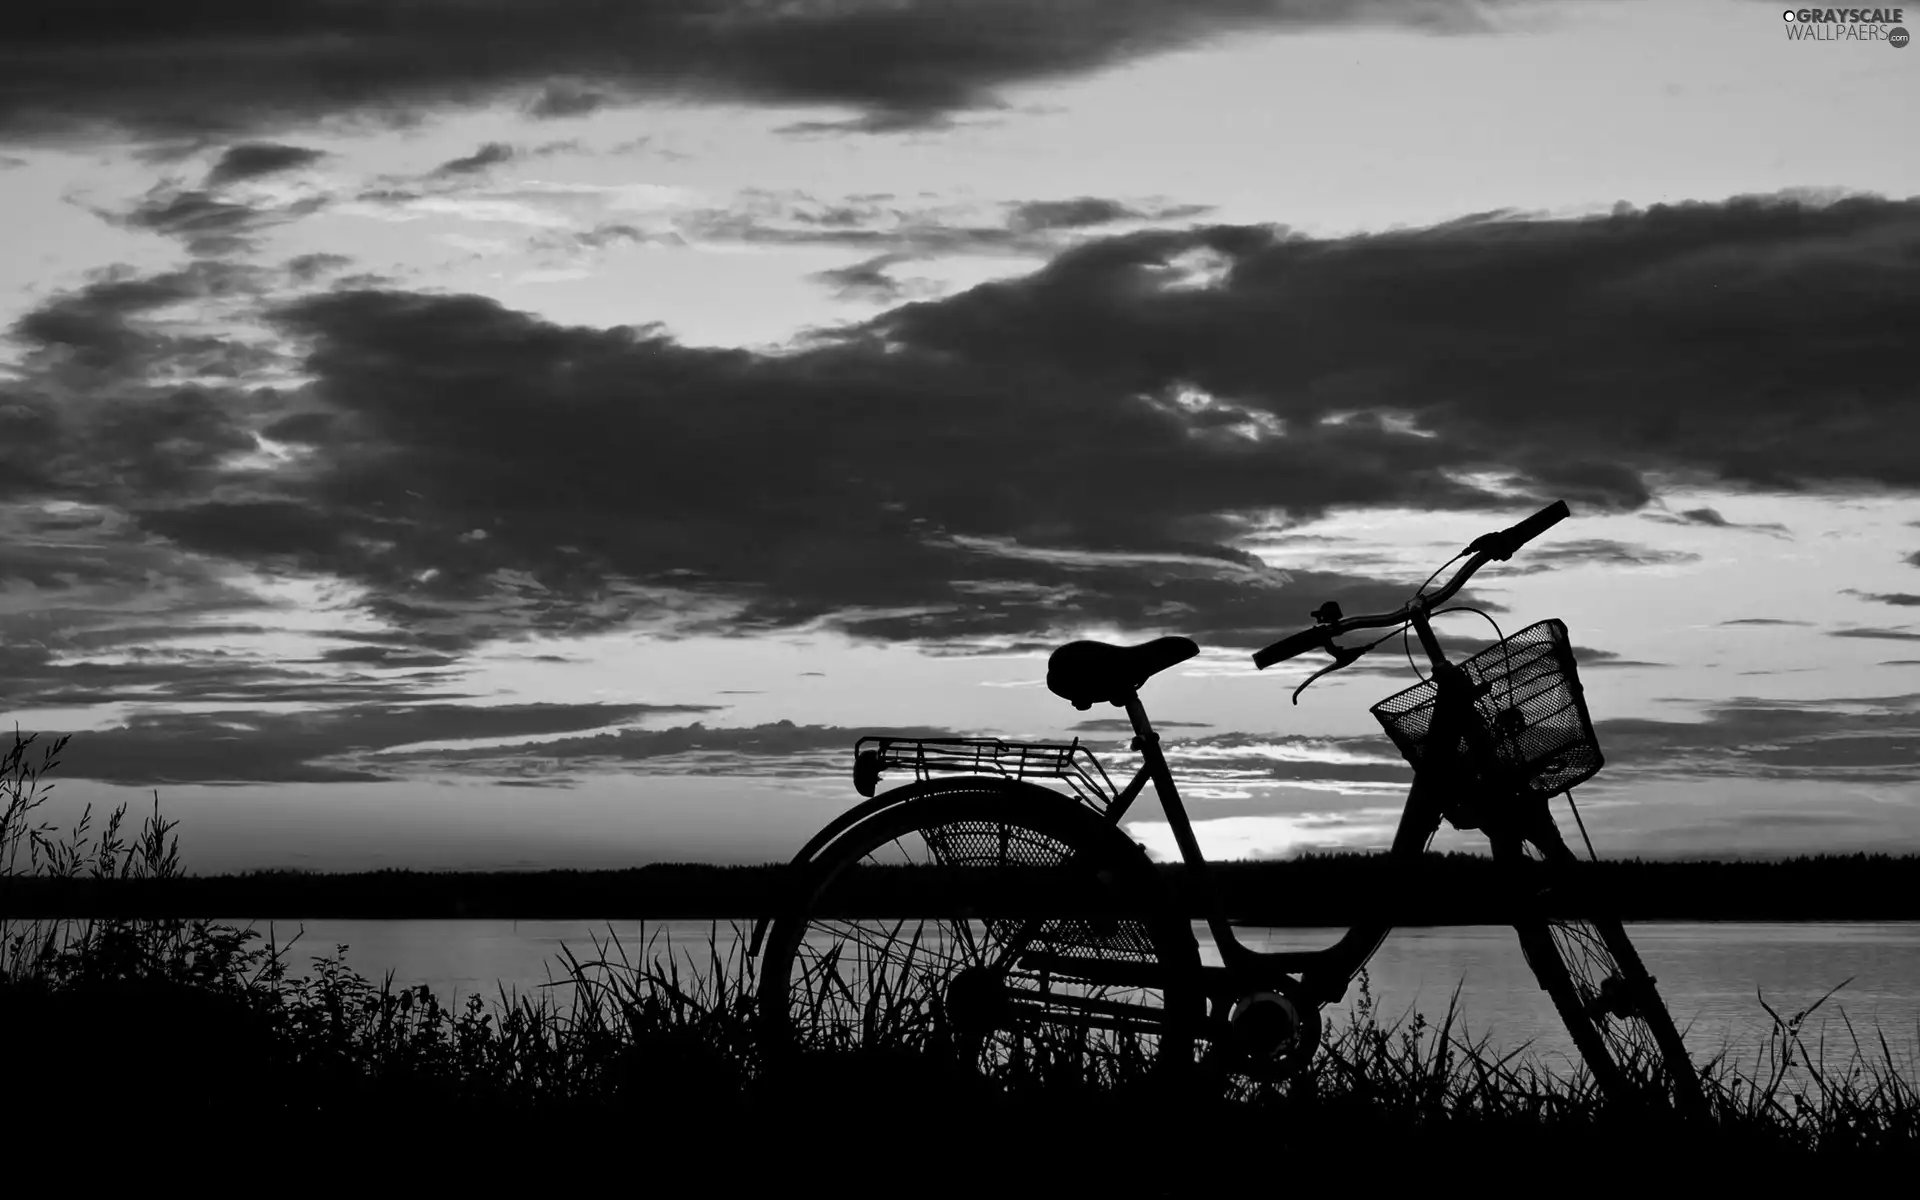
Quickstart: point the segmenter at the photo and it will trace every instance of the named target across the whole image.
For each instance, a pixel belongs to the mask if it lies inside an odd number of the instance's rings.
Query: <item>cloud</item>
[[[378,677],[293,670],[224,651],[197,649],[175,651],[161,647],[132,649],[132,662],[54,661],[47,651],[31,648],[7,652],[10,675],[0,686],[0,697],[14,707],[76,708],[108,704],[357,704],[412,699],[456,700],[470,698],[464,693],[445,689],[446,675],[433,673]],[[387,666],[402,665],[408,656],[399,656]]]
[[[180,189],[165,182],[151,190],[140,202],[122,213],[96,209],[96,214],[109,222],[127,228],[152,232],[179,240],[195,257],[213,259],[234,257],[256,249],[263,232],[321,210],[329,202],[326,197],[315,195],[292,201],[251,203],[222,198],[210,190]]]
[[[844,248],[866,256],[859,262],[815,277],[837,287],[849,280],[874,284],[881,268],[910,261],[959,256],[1047,258],[1118,222],[1156,223],[1186,218],[1208,210],[1203,206],[1080,197],[1068,200],[954,205],[912,205],[889,194],[865,194],[825,202],[805,192],[747,189],[722,206],[693,205],[693,194],[654,189],[638,198],[650,211],[644,227],[627,221],[605,222],[588,232],[553,232],[536,237],[532,248],[556,253],[577,246],[595,248],[625,242],[645,244]],[[599,191],[608,200],[621,200],[618,190],[586,187],[560,193],[520,191],[465,199],[466,204],[510,201],[534,205],[579,201]],[[411,191],[369,193],[363,200],[386,205],[417,204],[422,197]]]
[[[711,705],[516,704],[489,706],[458,704],[360,704],[325,711],[289,713],[237,710],[195,713],[141,713],[119,728],[75,734],[61,764],[64,776],[127,784],[371,781],[394,778],[394,772],[376,757],[383,750],[436,741],[528,737],[593,729],[624,723],[643,715],[710,711]]]
[[[1624,543],[1609,539],[1585,539],[1576,541],[1546,542],[1528,546],[1523,553],[1528,562],[1519,569],[1524,573],[1535,573],[1573,564],[1596,564],[1613,567],[1663,566],[1699,561],[1699,554]]]
[[[1675,664],[1624,658],[1617,652],[1574,646],[1573,651],[1577,663],[1581,669],[1614,668],[1665,668]]]
[[[548,84],[525,108],[527,114],[537,119],[550,120],[587,115],[607,105],[611,98],[605,93],[562,83]]]
[[[881,302],[894,302],[916,293],[927,294],[931,288],[917,287],[894,278],[889,269],[909,260],[909,256],[890,253],[876,256],[848,266],[820,271],[809,276],[813,281],[828,285],[839,298]]]
[[[131,0],[77,5],[56,0],[19,0],[0,31],[9,47],[7,86],[0,90],[0,133],[46,139],[123,130],[148,138],[227,135],[340,116],[409,120],[424,109],[482,104],[517,94],[537,116],[574,115],[605,102],[646,98],[846,107],[859,112],[854,128],[889,129],[938,123],[953,111],[995,106],[997,89],[1014,84],[1082,74],[1237,31],[1325,27],[1373,20],[1449,32],[1491,29],[1483,5],[1444,0],[1127,0],[1098,8],[1011,0],[813,0],[777,5],[740,0],[610,6],[591,0],[473,5],[456,0],[429,0],[395,9],[295,0],[263,7],[230,0],[182,0],[160,15]]]
[[[1009,228],[1018,233],[1064,229],[1080,229],[1126,221],[1163,220],[1197,216],[1209,211],[1208,206],[1193,205],[1138,209],[1109,198],[1083,196],[1065,200],[1025,202],[1015,205],[1010,213]]]
[[[1415,582],[1375,569],[1273,572],[1243,546],[1271,525],[1353,508],[1455,511],[1466,534],[1509,521],[1560,495],[1583,512],[1633,511],[1667,474],[1749,491],[1920,486],[1907,348],[1885,317],[1920,298],[1918,202],[1745,199],[1567,220],[1484,217],[1374,235],[1317,240],[1262,226],[1155,229],[1085,240],[1029,274],[910,304],[771,352],[681,346],[655,326],[599,329],[553,323],[480,297],[347,287],[262,306],[310,381],[295,389],[206,388],[124,410],[66,431],[62,458],[31,422],[64,423],[77,383],[52,402],[53,357],[11,396],[31,418],[9,486],[41,495],[89,487],[185,551],[347,580],[366,591],[368,609],[399,628],[457,640],[626,627],[736,635],[811,627],[922,645],[1022,645],[1085,631],[1184,632],[1210,646],[1257,647],[1325,599],[1356,611],[1397,605]],[[186,352],[152,323],[153,306],[189,287],[168,276],[99,285],[42,306],[16,328],[48,356],[86,360],[118,382]],[[1571,525],[1527,549],[1507,570],[1692,562],[1682,553],[1577,535]],[[239,472],[222,464],[259,433],[288,448],[282,465]],[[791,228],[861,232],[867,215],[820,208]],[[1797,379],[1849,397],[1810,405]]]
[[[228,148],[208,174],[206,182],[207,187],[218,187],[232,183],[296,169],[312,164],[326,157],[325,152],[286,144],[257,142],[239,144]]]
[[[1871,593],[1848,588],[1842,590],[1841,594],[1849,595],[1872,602],[1901,607],[1913,607],[1920,606],[1920,595],[1900,592],[1888,593]]]
[[[986,204],[914,204],[881,192],[824,200],[798,190],[745,189],[723,205],[702,204],[697,192],[661,186],[529,183],[477,188],[464,176],[514,155],[504,144],[495,144],[417,179],[390,177],[360,192],[351,206],[398,220],[427,211],[521,224],[531,230],[525,246],[548,270],[576,266],[589,254],[633,246],[787,248],[837,248],[859,253],[860,259],[812,276],[844,297],[886,302],[939,294],[928,281],[896,281],[889,269],[911,262],[962,256],[1043,260],[1123,223],[1148,224],[1184,219],[1206,211],[1205,206],[1085,197]]]
[[[431,668],[457,665],[461,661],[457,656],[422,652],[411,652],[391,646],[361,645],[327,650],[321,656],[321,661],[331,663],[354,663],[387,668]]]
[[[718,775],[734,778],[817,778],[843,775],[851,769],[855,742],[874,730],[799,724],[783,720],[749,727],[709,727],[701,722],[655,730],[625,729],[531,744],[466,749],[406,751],[382,756],[381,761],[408,772],[436,776],[455,773],[561,782],[583,774],[644,770],[681,775]],[[887,731],[901,737],[955,737],[950,730],[915,727]]]
[[[461,176],[478,174],[495,165],[512,160],[516,156],[512,146],[499,142],[488,142],[472,154],[445,162],[429,174],[434,177]]]
[[[1718,622],[1721,627],[1757,627],[1780,626],[1806,626],[1812,623],[1803,620],[1772,618],[1741,618]]]
[[[1845,784],[1911,785],[1920,781],[1920,762],[1910,750],[1920,732],[1920,697],[1906,695],[1795,702],[1746,698],[1708,705],[1703,721],[1685,722],[1627,718],[1597,720],[1594,727],[1608,765],[1601,779],[1619,781],[1649,777],[1791,779],[1827,788]]]
[[[316,252],[297,256],[286,263],[286,270],[293,282],[302,284],[311,283],[324,274],[339,270],[351,264],[353,260],[348,256],[323,252]]]
[[[1729,521],[1711,506],[1674,513],[1653,513],[1645,514],[1646,519],[1668,524],[1701,526],[1718,529],[1745,529],[1777,535],[1788,535],[1786,526],[1776,523],[1743,524]]]
[[[1829,636],[1842,638],[1907,641],[1920,641],[1920,632],[1881,628],[1860,628],[1828,631]]]

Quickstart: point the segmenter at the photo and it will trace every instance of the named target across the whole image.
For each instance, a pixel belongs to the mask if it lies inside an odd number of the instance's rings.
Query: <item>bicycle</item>
[[[917,1043],[954,1055],[972,1072],[1059,1070],[1120,1078],[1131,1068],[1201,1067],[1266,1081],[1288,1078],[1312,1057],[1321,1036],[1320,1008],[1340,1000],[1392,928],[1392,914],[1367,917],[1322,950],[1266,952],[1243,946],[1228,919],[1138,691],[1150,677],[1199,653],[1191,639],[1167,636],[1125,647],[1081,640],[1053,652],[1047,686],[1082,711],[1104,702],[1125,709],[1142,762],[1130,783],[1118,790],[1089,750],[1074,742],[864,737],[856,744],[854,784],[865,800],[822,828],[792,861],[799,882],[780,911],[755,923],[749,953],[760,958],[759,1015],[776,1044],[834,1046]],[[1371,709],[1416,771],[1387,859],[1397,873],[1419,861],[1443,822],[1484,833],[1509,885],[1507,923],[1606,1097],[1698,1112],[1705,1104],[1699,1078],[1651,975],[1549,812],[1548,801],[1593,776],[1602,764],[1563,622],[1542,620],[1454,664],[1444,654],[1430,621],[1485,563],[1504,560],[1569,514],[1560,501],[1508,529],[1481,536],[1439,569],[1395,612],[1344,616],[1332,601],[1311,613],[1315,624],[1253,654],[1259,670],[1317,649],[1334,659],[1294,690],[1293,703],[1310,684],[1411,628],[1432,668],[1428,678]],[[1118,824],[1150,782],[1160,802],[1222,964],[1202,966],[1192,925],[1143,849]],[[911,767],[914,781],[876,795],[881,774]],[[1390,632],[1361,646],[1338,646],[1335,637],[1380,628]],[[1469,559],[1437,593],[1426,591],[1443,569]]]

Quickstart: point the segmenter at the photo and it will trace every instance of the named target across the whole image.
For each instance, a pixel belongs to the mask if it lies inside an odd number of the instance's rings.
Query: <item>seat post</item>
[[[1124,705],[1136,734],[1134,748],[1142,755],[1185,865],[1190,897],[1197,905],[1211,930],[1224,958],[1231,964],[1237,959],[1242,948],[1234,938],[1212,876],[1206,872],[1204,859],[1165,757],[1136,690],[1125,693]]]

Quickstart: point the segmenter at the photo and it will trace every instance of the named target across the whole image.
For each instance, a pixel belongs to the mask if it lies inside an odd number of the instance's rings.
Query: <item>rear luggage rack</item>
[[[1103,813],[1117,793],[1110,779],[1091,751],[1076,738],[1071,743],[1010,741],[993,738],[901,738],[868,735],[856,743],[854,786],[861,796],[872,797],[881,773],[890,768],[912,768],[918,781],[930,780],[935,774],[991,775],[1017,779],[1050,778],[1064,782],[1080,800]]]

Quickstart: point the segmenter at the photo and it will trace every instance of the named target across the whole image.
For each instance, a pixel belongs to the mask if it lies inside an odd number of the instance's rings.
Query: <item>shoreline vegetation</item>
[[[486,872],[387,870],[347,873],[264,871],[217,876],[172,875],[164,878],[0,876],[0,914],[28,917],[189,917],[415,919],[453,918],[749,920],[769,912],[797,877],[789,865],[654,864],[625,870]],[[1773,862],[1600,860],[1594,883],[1608,892],[1628,921],[1920,921],[1920,856],[1817,855]],[[1211,873],[1231,920],[1252,926],[1337,927],[1371,916],[1385,916],[1402,926],[1505,924],[1500,878],[1490,858],[1466,854],[1431,855],[1412,869],[1390,867],[1379,854],[1341,853],[1276,860],[1211,863]],[[863,890],[881,910],[939,892],[942,872],[932,867],[866,867]],[[1180,864],[1161,864],[1158,868],[1171,893],[1194,920],[1206,915]]]
[[[1828,1001],[1766,1007],[1773,1029],[1761,1044],[1696,1058],[1712,1112],[1693,1118],[1604,1097],[1584,1069],[1493,1046],[1491,1030],[1467,1034],[1454,1017],[1379,1013],[1361,975],[1358,1002],[1299,1073],[1281,1083],[1153,1075],[1136,1056],[1104,1053],[1072,1034],[1034,1054],[995,1062],[984,1075],[958,1070],[938,990],[879,986],[806,991],[800,1004],[861,1014],[856,1038],[830,1043],[805,1031],[827,1026],[796,1013],[797,1041],[769,1045],[756,1018],[756,964],[737,943],[669,953],[608,938],[556,961],[556,988],[445,1007],[430,989],[362,978],[337,953],[292,976],[285,946],[211,919],[136,913],[40,916],[0,907],[0,1059],[10,1083],[0,1109],[21,1146],[74,1127],[74,1118],[113,1122],[160,1148],[159,1131],[218,1132],[218,1163],[289,1144],[337,1165],[345,1149],[496,1176],[509,1155],[552,1164],[560,1151],[651,1155],[625,1166],[656,1175],[689,1165],[724,1185],[763,1175],[784,1180],[938,1167],[958,1191],[1115,1181],[1152,1194],[1183,1194],[1245,1168],[1244,1155],[1214,1149],[1256,1147],[1292,1181],[1341,1175],[1434,1179],[1459,1170],[1524,1164],[1556,1169],[1630,1148],[1640,1161],[1779,1183],[1781,1168],[1872,1170],[1910,1165],[1920,1147],[1920,1070],[1878,1030],[1848,1024],[1845,1042],[1813,1036],[1806,1021]],[[183,876],[175,828],[158,810],[129,832],[124,808],[63,833],[32,821],[60,743],[31,760],[26,740],[0,756],[0,877],[17,897],[92,885],[91,897],[186,896],[215,882]],[[1664,1087],[1655,1067],[1631,1065],[1644,1096]]]

